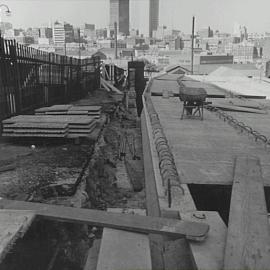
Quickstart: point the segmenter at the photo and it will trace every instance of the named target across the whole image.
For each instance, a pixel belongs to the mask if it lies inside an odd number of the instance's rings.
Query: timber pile
[[[2,135],[10,137],[56,137],[67,138],[88,137],[94,130],[96,126],[96,121],[93,117],[87,116],[61,115],[19,115],[2,121],[3,127],[3,131]]]
[[[101,106],[78,106],[66,104],[62,105],[54,105],[50,107],[46,107],[40,108],[35,110],[35,115],[75,115],[88,116],[92,116],[96,118],[100,118],[101,112]]]

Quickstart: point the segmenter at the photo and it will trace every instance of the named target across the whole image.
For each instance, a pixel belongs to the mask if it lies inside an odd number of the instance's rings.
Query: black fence
[[[67,103],[73,100],[79,99],[83,97],[90,91],[99,87],[100,75],[100,61],[98,57],[94,58],[80,59],[73,58],[37,50],[17,43],[13,40],[6,40],[0,37],[0,120],[4,119],[10,116],[27,112],[42,106],[49,106],[55,104]]]

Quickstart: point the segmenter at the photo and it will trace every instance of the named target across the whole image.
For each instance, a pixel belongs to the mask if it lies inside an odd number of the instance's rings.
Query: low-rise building
[[[115,46],[115,41],[111,39],[105,39],[101,40],[97,40],[97,46],[100,48],[114,48]],[[127,48],[127,44],[125,40],[117,40],[117,45],[119,49],[123,48]]]
[[[242,64],[253,63],[254,59],[254,44],[245,41],[245,42],[234,44],[236,43],[230,43],[225,46],[225,53],[229,55],[233,55],[234,59],[234,63],[240,63]]]

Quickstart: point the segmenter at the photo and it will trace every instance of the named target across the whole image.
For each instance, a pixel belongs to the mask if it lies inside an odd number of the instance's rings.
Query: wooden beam
[[[109,93],[111,91],[109,87],[105,84],[105,80],[104,79],[100,78],[101,84]]]
[[[84,270],[95,270],[97,269],[97,265],[99,256],[101,241],[100,239],[95,239],[92,246],[89,250],[88,256],[84,267]]]
[[[123,92],[122,92],[115,87],[110,83],[102,78],[101,77],[101,81],[102,85],[107,89],[105,90],[110,89],[118,94],[123,94]]]
[[[230,211],[228,230],[225,253],[224,269],[269,269],[270,263],[270,229],[267,216],[267,212],[260,162],[258,158],[242,157],[237,157],[235,161],[234,175],[234,179],[232,191]]]
[[[81,209],[69,207],[58,206],[39,203],[35,203],[2,199],[0,199],[0,208],[4,209],[29,210],[34,211],[37,216],[65,222],[74,222],[87,224],[91,225],[123,230],[131,231],[149,234],[150,233],[154,233],[164,235],[174,235],[180,237],[186,236],[187,238],[199,241],[204,240],[209,230],[209,225],[200,223],[180,220],[167,219],[156,217],[133,216],[119,213],[111,213],[99,210],[85,209]]]
[[[109,270],[122,269],[151,270],[152,268],[151,260],[150,247],[148,235],[125,231],[106,228],[103,231],[99,256],[96,270]],[[124,209],[112,208],[107,210],[110,212],[119,213],[125,213],[131,215],[145,215],[145,211],[141,209]]]
[[[267,114],[267,111],[264,110],[251,108],[240,106],[226,104],[225,102],[221,103],[217,102],[212,103],[214,104],[209,104],[210,107],[215,107],[220,109],[224,111],[241,112],[251,113],[262,114]]]

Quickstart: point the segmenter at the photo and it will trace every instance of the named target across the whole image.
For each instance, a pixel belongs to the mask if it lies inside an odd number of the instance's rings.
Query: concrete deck
[[[220,119],[217,113],[204,110],[204,120],[185,118],[181,121],[182,104],[177,97],[165,98],[154,94],[161,94],[164,89],[178,94],[179,86],[172,76],[162,76],[153,80],[150,90],[153,94],[151,99],[163,130],[171,149],[180,179],[181,186],[185,191],[184,195],[179,188],[172,189],[172,206],[168,209],[168,195],[166,185],[163,185],[159,165],[159,159],[154,141],[154,135],[151,120],[157,119],[150,104],[151,118],[145,99],[144,103],[144,110],[142,116],[142,131],[147,130],[147,136],[143,134],[143,139],[147,138],[151,149],[144,149],[150,153],[159,205],[161,210],[177,210],[182,219],[193,219],[197,221],[203,216],[202,222],[207,222],[211,228],[207,239],[202,243],[198,244],[190,242],[180,245],[175,244],[174,253],[175,258],[179,258],[188,265],[189,256],[186,252],[190,250],[193,265],[195,269],[224,269],[224,251],[226,246],[227,228],[217,212],[196,211],[196,207],[189,191],[188,184],[233,185],[235,158],[246,156],[259,158],[262,166],[263,185],[270,186],[270,158],[269,151],[263,143],[255,142],[254,137],[240,132],[241,129],[237,129]],[[260,127],[260,134],[270,129],[267,125],[268,114],[242,113],[237,112],[235,118],[247,124],[248,118],[253,129]],[[237,104],[231,106],[246,106],[260,110],[263,104],[258,104],[252,101],[247,104],[238,99],[233,99]],[[215,95],[228,95],[227,91],[214,86]],[[213,85],[205,84],[198,82],[198,87],[205,87],[209,92]],[[239,115],[244,119],[238,119]],[[262,118],[263,123],[259,123]],[[257,123],[252,125],[253,121]]]
[[[180,115],[182,108],[182,104],[178,98],[171,98],[167,99],[160,97],[152,97],[153,103],[158,114],[166,136],[174,156],[181,182],[188,184],[232,184],[233,162],[235,156],[244,155],[256,155],[261,159],[263,172],[264,184],[270,187],[270,158],[269,153],[265,150],[264,146],[260,145],[246,135],[242,135],[227,123],[220,119],[212,112],[205,110],[204,120],[202,121],[195,119],[186,119],[180,120]],[[261,118],[261,115],[256,116]]]

